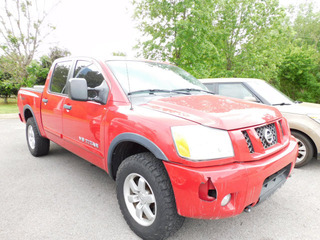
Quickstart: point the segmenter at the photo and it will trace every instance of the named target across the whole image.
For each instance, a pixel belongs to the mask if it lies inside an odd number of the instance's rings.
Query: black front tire
[[[35,121],[33,117],[31,117],[27,119],[26,128],[26,137],[29,150],[32,155],[37,157],[40,156],[47,155],[49,151],[50,146],[50,142],[48,139],[41,136],[38,131],[37,128]]]
[[[305,136],[305,135],[295,131],[292,131],[292,135],[297,139],[298,143],[298,156],[296,161],[295,168],[299,168],[305,165],[311,161],[313,157],[314,153],[314,150],[312,144],[309,139],[309,138]]]
[[[164,239],[168,237],[178,230],[182,225],[184,221],[184,217],[178,215],[174,195],[169,177],[165,168],[161,160],[156,159],[151,153],[140,153],[129,157],[122,162],[117,173],[117,196],[121,211],[127,223],[134,232],[143,239]]]

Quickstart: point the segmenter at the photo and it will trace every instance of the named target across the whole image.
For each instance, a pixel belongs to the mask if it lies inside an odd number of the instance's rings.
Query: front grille
[[[249,152],[252,153],[254,153],[254,149],[250,138],[247,132],[248,131],[242,131],[243,136],[244,136],[247,143],[248,149],[249,147]]]
[[[281,129],[282,137],[284,135],[284,131],[283,128],[282,123],[283,122],[279,121],[280,129]]]
[[[266,149],[274,145],[278,142],[278,138],[275,124],[273,123],[268,125],[256,128],[255,129],[262,143],[264,148]]]

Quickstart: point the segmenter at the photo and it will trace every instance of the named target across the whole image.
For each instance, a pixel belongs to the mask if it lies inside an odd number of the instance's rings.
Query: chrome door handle
[[[70,105],[64,104],[64,106],[63,107],[68,110],[71,110],[72,108],[72,106]]]

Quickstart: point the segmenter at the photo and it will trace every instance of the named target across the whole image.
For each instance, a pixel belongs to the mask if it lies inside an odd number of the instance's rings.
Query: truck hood
[[[172,97],[156,99],[142,105],[140,106],[153,110],[158,111],[188,120],[193,122],[211,127],[227,130],[231,130],[243,128],[266,123],[282,117],[281,113],[273,107],[260,104],[252,103],[232,98],[210,95],[187,95],[189,96]]]
[[[314,114],[320,114],[320,104],[309,103],[303,102],[304,103],[288,105],[281,106],[277,106],[278,110],[279,110],[284,113],[299,114],[299,115]]]

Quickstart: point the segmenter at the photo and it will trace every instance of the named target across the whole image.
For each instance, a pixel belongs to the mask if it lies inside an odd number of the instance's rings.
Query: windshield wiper
[[[216,94],[214,93],[213,92],[201,89],[193,88],[185,88],[183,89],[176,89],[171,91],[176,92],[178,92],[185,91],[189,93],[192,91],[203,92],[214,95]]]
[[[292,104],[288,103],[282,102],[284,103],[280,103],[272,104],[272,106],[279,106],[290,105]]]
[[[141,94],[142,94],[146,93],[151,95],[155,93],[172,93],[185,94],[189,94],[187,93],[176,90],[171,91],[173,90],[158,89],[143,89],[145,90],[140,90],[129,92],[128,95]]]

